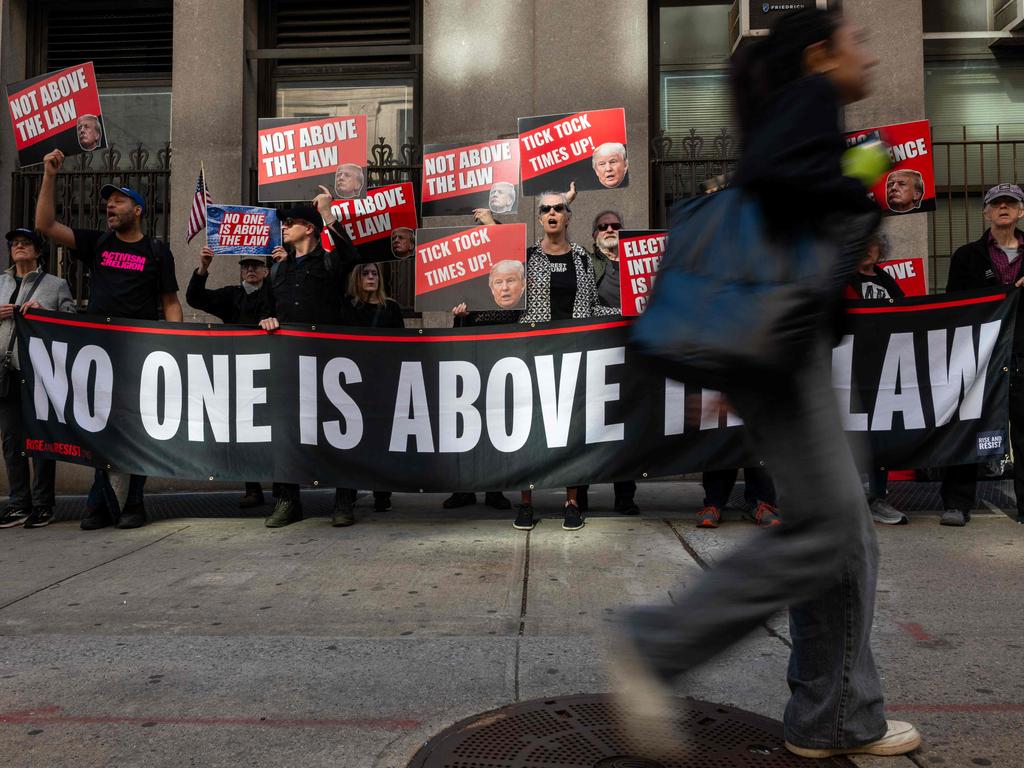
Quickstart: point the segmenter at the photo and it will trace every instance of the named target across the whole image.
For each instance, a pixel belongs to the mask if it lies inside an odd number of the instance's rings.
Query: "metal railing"
[[[115,144],[104,150],[68,158],[56,180],[55,204],[57,220],[73,228],[107,229],[105,207],[100,197],[100,190],[105,183],[131,187],[142,194],[147,203],[142,227],[146,234],[167,240],[169,232],[170,170],[171,146],[168,142],[155,150],[139,144],[125,152]],[[12,177],[11,226],[33,226],[36,203],[44,171],[40,165],[14,171]],[[89,295],[83,269],[67,250],[50,242],[41,258],[47,271],[68,280],[77,301],[84,303]]]
[[[738,140],[724,128],[717,134],[707,137],[699,135],[696,129],[690,128],[687,136],[675,140],[662,131],[651,140],[651,176],[653,207],[651,218],[654,227],[659,228],[667,225],[669,211],[675,203],[701,193],[704,182],[732,171],[735,167],[738,151]]]

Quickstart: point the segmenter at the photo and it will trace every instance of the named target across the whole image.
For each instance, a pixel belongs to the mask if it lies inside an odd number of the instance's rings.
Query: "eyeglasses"
[[[281,223],[283,227],[288,228],[297,225],[305,225],[307,222],[298,219],[294,219],[288,218],[289,219],[284,219]]]
[[[11,241],[9,241],[9,246],[13,248],[14,246],[29,247],[34,246],[34,243],[30,240],[18,238]]]
[[[562,213],[567,211],[570,209],[564,204],[561,203],[553,205],[539,205],[539,212],[543,214],[547,213],[553,210],[558,213]]]
[[[611,229],[613,231],[618,231],[622,228],[622,224],[617,222],[608,222],[597,225],[597,231],[602,231],[607,229]]]

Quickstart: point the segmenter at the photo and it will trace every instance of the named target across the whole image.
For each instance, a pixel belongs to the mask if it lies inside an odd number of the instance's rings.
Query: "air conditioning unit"
[[[771,26],[779,16],[794,10],[815,7],[823,9],[828,8],[828,0],[734,0],[729,15],[731,50],[735,50],[744,39],[768,35]],[[1024,3],[1024,0],[1013,0],[1017,4]]]
[[[992,31],[1007,32],[1014,32],[1024,30],[1024,0],[990,0],[990,27]]]

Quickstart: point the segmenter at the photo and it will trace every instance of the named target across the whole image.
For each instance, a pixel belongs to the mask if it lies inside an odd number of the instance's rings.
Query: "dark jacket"
[[[348,324],[360,327],[375,328],[405,328],[401,306],[394,300],[388,299],[382,304],[372,304],[359,301],[351,296],[346,296],[345,300],[351,309],[348,315]]]
[[[295,323],[351,324],[350,310],[352,305],[344,299],[349,275],[355,264],[373,260],[361,258],[346,231],[337,221],[328,226],[334,240],[335,249],[328,253],[321,244],[297,261],[293,253],[272,268],[270,278],[276,317],[280,322]]]
[[[187,303],[193,308],[213,315],[221,319],[224,323],[254,325],[265,318],[274,316],[274,303],[269,280],[264,280],[260,289],[248,294],[241,284],[211,290],[206,288],[208,275],[200,275],[196,269],[191,277],[186,293]]]
[[[980,239],[962,246],[955,251],[950,262],[946,288],[947,293],[969,290],[992,286],[999,286],[1000,282],[989,253],[989,239],[990,229],[986,230]],[[1021,269],[1024,259],[1018,258],[1018,278],[1024,275]]]

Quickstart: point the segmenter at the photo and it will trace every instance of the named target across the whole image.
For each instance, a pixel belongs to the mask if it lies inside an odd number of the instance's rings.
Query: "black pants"
[[[33,506],[53,507],[55,502],[55,460],[36,458],[31,459],[32,470],[30,474],[30,461],[25,452],[26,430],[22,413],[22,389],[14,380],[13,371],[8,397],[0,399],[0,430],[9,486],[9,505],[21,509],[29,509]]]
[[[704,505],[722,508],[726,506],[738,476],[738,468],[706,471],[702,475],[702,483],[705,493]],[[763,502],[776,506],[776,497],[773,481],[767,471],[760,467],[746,467],[744,471],[745,480],[744,497],[747,502],[753,505]]]
[[[1011,378],[1009,394],[1009,436],[1014,456],[1013,471],[1017,510],[1018,517],[1024,516],[1024,363],[1019,356],[1015,374]],[[941,492],[944,508],[969,512],[975,505],[977,477],[977,464],[950,466],[945,469],[941,487]]]
[[[632,501],[636,493],[637,485],[635,481],[619,481],[613,483],[614,491],[615,501],[626,500]],[[582,512],[587,512],[589,508],[588,490],[590,485],[583,485],[581,486],[576,486],[577,492],[577,507]]]

